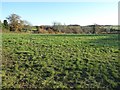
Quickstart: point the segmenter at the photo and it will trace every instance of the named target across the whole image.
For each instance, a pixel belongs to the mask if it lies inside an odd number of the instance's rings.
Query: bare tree
[[[25,20],[24,19],[23,24],[24,25],[23,29],[25,32],[33,30],[32,29],[32,24],[29,22]]]
[[[63,28],[60,22],[53,22],[53,30],[59,32],[61,32]]]
[[[24,21],[22,21],[20,16],[16,14],[11,14],[8,18],[7,16],[8,21],[9,19],[10,31],[21,31],[24,26]]]

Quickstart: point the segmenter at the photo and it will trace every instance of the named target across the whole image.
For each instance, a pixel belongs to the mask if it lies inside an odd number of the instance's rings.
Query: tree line
[[[3,20],[3,24],[0,20],[0,22],[3,32],[5,31],[5,32],[9,31],[18,32],[25,32],[31,29],[31,25],[28,21],[24,20],[22,20],[20,16],[16,14],[12,14],[5,19],[7,20]]]
[[[105,27],[103,26],[97,25],[97,24],[86,26],[82,26],[74,24],[75,25],[65,25],[65,24],[63,25],[59,22],[53,22],[53,25],[51,26],[44,25],[40,26],[33,26],[30,24],[31,23],[25,20],[22,20],[20,16],[16,14],[12,14],[5,19],[7,20],[3,20],[3,24],[0,20],[0,27],[1,27],[3,32],[24,32],[39,33],[53,33],[51,34],[56,33],[54,34],[59,33],[67,33],[82,34],[94,34],[105,33],[109,33],[110,31],[109,27],[108,29],[103,28]],[[116,30],[111,30],[114,31]]]

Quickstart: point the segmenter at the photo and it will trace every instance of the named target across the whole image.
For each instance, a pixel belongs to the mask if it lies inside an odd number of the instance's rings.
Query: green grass
[[[29,34],[3,34],[3,44],[2,42],[3,48],[2,70],[2,87],[5,88],[110,88],[108,89],[120,88],[120,62],[118,59],[119,49],[118,45],[119,43],[118,39],[118,35],[105,34],[103,35],[49,35]]]

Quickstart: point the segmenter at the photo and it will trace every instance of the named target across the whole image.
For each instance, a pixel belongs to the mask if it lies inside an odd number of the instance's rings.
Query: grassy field
[[[3,34],[3,43],[2,41],[3,48],[2,69],[2,87],[5,88],[107,88],[111,89],[120,88],[120,60],[118,60],[119,49],[118,45],[120,41],[118,41],[118,36],[117,34],[111,35],[78,35],[49,35],[27,34],[11,34],[7,33],[9,34]]]

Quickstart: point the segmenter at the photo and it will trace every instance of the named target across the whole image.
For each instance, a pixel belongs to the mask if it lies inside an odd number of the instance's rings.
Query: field
[[[106,88],[111,89],[120,88],[120,60],[118,60],[119,49],[118,45],[120,42],[118,39],[118,35],[113,34],[95,35],[49,35],[29,34],[3,34],[3,40],[2,44],[3,46],[2,71],[2,87],[5,88]]]

